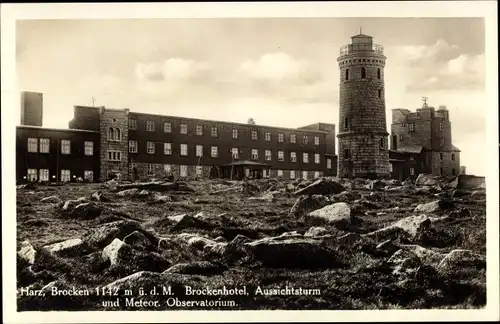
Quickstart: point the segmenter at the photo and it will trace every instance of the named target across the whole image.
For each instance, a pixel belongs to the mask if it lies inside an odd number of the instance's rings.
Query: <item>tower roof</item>
[[[360,34],[350,37],[353,38],[372,38],[374,37],[365,34],[361,34],[360,32]]]

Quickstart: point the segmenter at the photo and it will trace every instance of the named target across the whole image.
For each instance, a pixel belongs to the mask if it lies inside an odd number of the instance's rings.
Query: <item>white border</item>
[[[452,320],[456,321],[475,320],[499,320],[499,269],[498,164],[498,80],[497,5],[496,1],[434,1],[416,2],[315,2],[271,3],[190,3],[64,4],[1,4],[1,65],[2,109],[1,114],[2,136],[2,195],[3,255],[3,302],[5,323],[78,322],[109,323],[122,321],[131,322],[233,322],[256,321],[357,321]],[[15,130],[19,93],[17,85],[15,62],[15,21],[19,19],[54,19],[175,18],[251,17],[484,17],[486,28],[486,87],[489,109],[486,130],[488,134],[483,157],[489,162],[486,178],[487,196],[487,306],[481,310],[420,310],[336,311],[217,311],[127,312],[16,312],[15,275],[16,218],[15,199]]]

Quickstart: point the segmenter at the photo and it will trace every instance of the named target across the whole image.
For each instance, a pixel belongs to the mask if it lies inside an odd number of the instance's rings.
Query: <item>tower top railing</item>
[[[340,55],[344,55],[362,52],[374,52],[379,54],[383,54],[384,53],[384,49],[382,45],[381,45],[370,43],[366,44],[351,44],[345,45],[340,48]]]

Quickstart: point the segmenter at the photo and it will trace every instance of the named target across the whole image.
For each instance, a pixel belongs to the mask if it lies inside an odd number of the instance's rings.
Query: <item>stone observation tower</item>
[[[351,44],[341,47],[339,56],[337,60],[340,68],[339,123],[338,144],[339,148],[338,167],[338,176],[344,178],[358,177],[363,178],[378,178],[389,177],[390,173],[389,154],[387,144],[387,135],[384,92],[384,68],[386,58],[383,53],[383,47],[373,43],[372,37],[360,33],[359,35],[353,36]]]

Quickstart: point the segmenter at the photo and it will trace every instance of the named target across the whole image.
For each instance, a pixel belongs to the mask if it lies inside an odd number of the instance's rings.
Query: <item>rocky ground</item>
[[[19,311],[47,310],[243,309],[333,309],[478,308],[486,303],[486,217],[484,188],[457,189],[457,181],[421,175],[415,182],[352,180],[327,178],[316,181],[286,181],[267,179],[243,182],[220,180],[123,184],[72,184],[57,186],[19,186],[17,190],[17,279]],[[247,289],[237,295],[186,295],[186,286],[195,289]],[[298,294],[274,290],[285,287],[304,290]],[[159,290],[171,288],[170,293],[150,293],[154,286]]]

